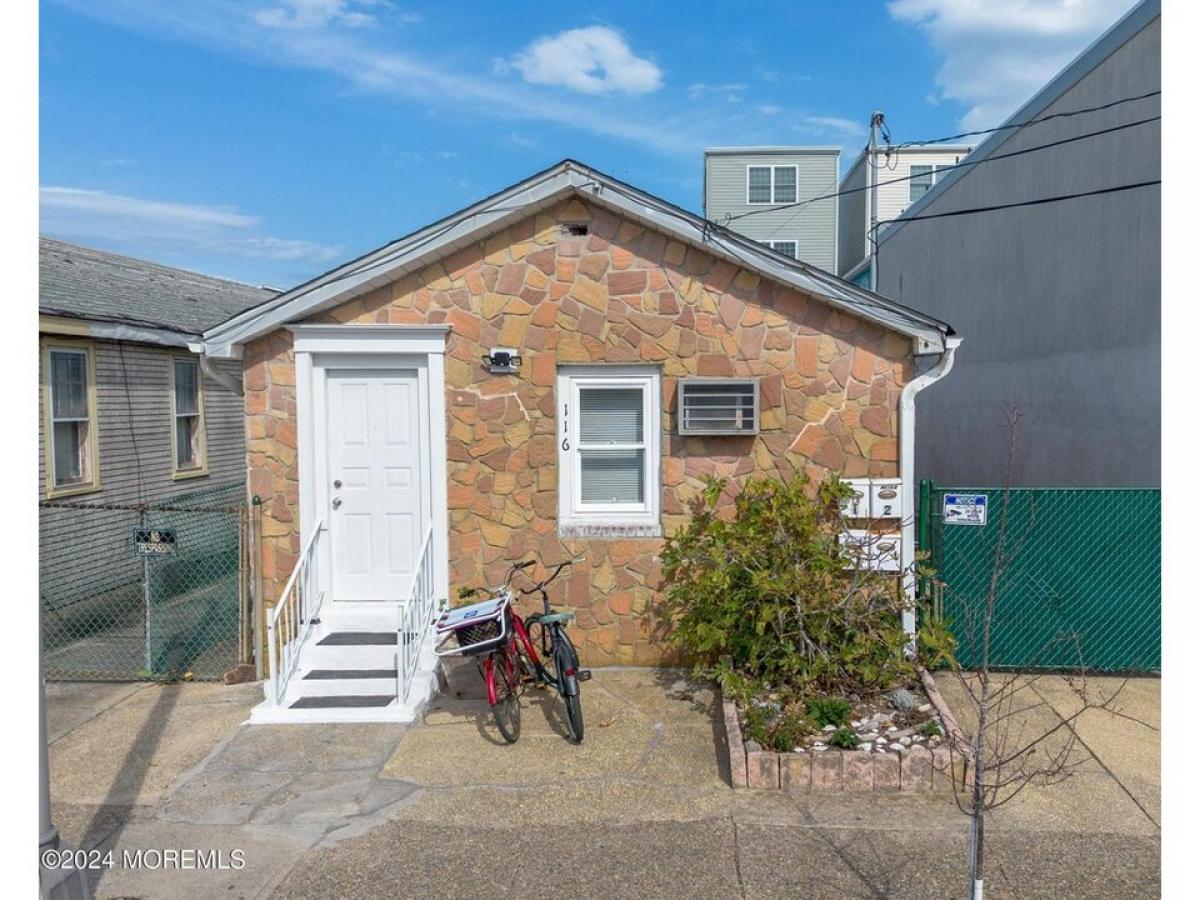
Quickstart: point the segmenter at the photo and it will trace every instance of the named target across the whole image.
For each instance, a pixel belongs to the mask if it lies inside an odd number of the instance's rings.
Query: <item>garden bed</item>
[[[853,698],[843,726],[829,724],[797,736],[790,752],[768,749],[746,737],[748,713],[727,697],[722,698],[732,787],[760,790],[781,790],[793,793],[828,791],[867,792],[920,792],[963,789],[968,775],[968,744],[929,674],[921,669],[919,681],[875,697]],[[758,701],[760,709],[770,701]]]

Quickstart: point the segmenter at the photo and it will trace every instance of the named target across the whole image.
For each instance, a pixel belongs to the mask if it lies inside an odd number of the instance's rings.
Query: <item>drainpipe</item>
[[[899,446],[903,517],[901,527],[901,559],[904,565],[903,586],[908,602],[902,614],[903,627],[912,640],[916,633],[916,573],[914,561],[915,553],[915,423],[917,394],[950,373],[954,363],[955,352],[963,340],[958,337],[947,337],[945,348],[938,361],[929,371],[914,378],[904,386],[901,393],[899,415],[900,447]],[[910,650],[914,643],[910,639]]]
[[[216,368],[209,357],[204,353],[204,345],[200,343],[188,343],[188,349],[198,355],[199,366],[203,374],[213,380],[232,393],[238,396],[244,396],[242,383]]]

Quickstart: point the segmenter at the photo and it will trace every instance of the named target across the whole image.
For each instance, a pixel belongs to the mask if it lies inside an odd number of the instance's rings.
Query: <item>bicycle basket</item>
[[[506,635],[503,619],[507,605],[507,598],[493,598],[484,602],[447,611],[437,623],[436,630],[440,638],[446,637],[448,633],[452,634],[454,650],[436,651],[441,655],[460,653],[474,655],[488,652],[500,644]]]

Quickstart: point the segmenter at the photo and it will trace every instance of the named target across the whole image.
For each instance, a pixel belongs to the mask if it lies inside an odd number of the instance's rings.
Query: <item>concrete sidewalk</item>
[[[578,748],[565,741],[554,695],[533,691],[525,698],[521,739],[515,746],[501,743],[478,699],[439,699],[421,725],[243,726],[261,686],[50,686],[51,766],[56,820],[68,842],[87,847],[243,850],[244,868],[201,872],[114,868],[97,880],[98,897],[446,897],[560,894],[583,897],[941,897],[959,895],[966,883],[967,819],[945,796],[819,795],[794,800],[783,795],[731,791],[717,766],[720,732],[712,693],[667,671],[601,669],[583,691],[588,735]],[[1038,789],[1025,807],[993,824],[988,846],[994,876],[989,897],[1157,897],[1159,829],[1122,789],[1130,790],[1147,809],[1157,809],[1157,732],[1121,719],[1137,729],[1119,736],[1101,721],[1081,732],[1111,771],[1073,786]],[[1157,723],[1157,682],[1144,683],[1136,718]],[[1138,751],[1112,754],[1124,742]]]

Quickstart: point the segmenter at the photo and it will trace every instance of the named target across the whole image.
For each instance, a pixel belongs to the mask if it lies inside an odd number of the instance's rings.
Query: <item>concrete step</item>
[[[292,682],[289,690],[298,697],[396,694],[397,671],[393,666],[389,668],[367,669],[330,668],[311,670]]]
[[[296,700],[289,705],[289,709],[314,709],[369,708],[386,707],[395,703],[396,699],[395,695],[352,695],[330,696],[304,696]]]

